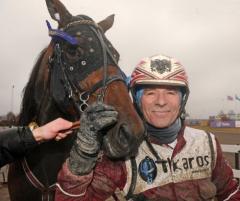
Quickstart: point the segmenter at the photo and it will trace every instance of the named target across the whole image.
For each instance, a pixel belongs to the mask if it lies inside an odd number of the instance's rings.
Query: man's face
[[[158,87],[154,87],[144,88],[144,90],[143,95],[141,99],[141,108],[144,116],[147,122],[154,126],[158,128],[164,128],[170,126],[176,119],[179,113],[181,101],[181,97],[179,89],[175,87],[167,86],[156,86]]]

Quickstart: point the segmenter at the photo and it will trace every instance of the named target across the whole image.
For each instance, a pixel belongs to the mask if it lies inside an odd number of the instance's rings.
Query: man
[[[81,119],[81,126],[78,134],[78,138],[71,151],[70,156],[59,173],[58,178],[60,188],[57,190],[55,200],[60,201],[66,200],[77,201],[96,201],[107,200],[111,195],[115,200],[119,200],[114,192],[118,188],[123,191],[127,199],[136,200],[175,201],[199,201],[214,200],[215,196],[220,201],[226,200],[231,201],[240,200],[240,193],[237,182],[233,177],[233,173],[231,168],[225,160],[222,153],[220,145],[214,136],[201,130],[186,127],[184,123],[185,105],[187,101],[189,93],[188,79],[185,71],[182,65],[174,59],[163,55],[157,55],[152,57],[143,59],[137,66],[132,74],[130,85],[134,103],[146,126],[147,134],[146,140],[140,145],[138,153],[134,159],[112,161],[107,158],[100,151],[100,142],[98,138],[102,134],[100,131],[116,121],[116,114],[112,108],[103,104],[96,104],[88,108],[84,113]],[[80,130],[86,125],[91,126],[91,129]],[[87,147],[87,142],[91,144],[91,148]]]
[[[0,133],[0,167],[4,166],[5,164],[10,163],[19,158],[23,157],[26,152],[33,148],[42,142],[53,139],[58,140],[65,138],[69,134],[71,133],[72,122],[70,122],[61,118],[52,121],[40,127],[30,125],[30,127],[21,127],[9,129],[5,130]]]

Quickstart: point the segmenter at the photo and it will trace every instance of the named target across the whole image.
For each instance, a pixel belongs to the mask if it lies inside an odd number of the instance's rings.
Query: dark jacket
[[[34,138],[32,133],[28,127],[16,127],[14,128],[8,129],[1,132],[0,133],[0,167],[4,166],[5,164],[13,162],[13,161],[22,157],[26,154],[29,150],[37,145],[37,143]]]

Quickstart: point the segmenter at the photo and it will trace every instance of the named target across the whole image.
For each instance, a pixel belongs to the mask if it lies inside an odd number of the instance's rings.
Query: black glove
[[[69,162],[69,167],[72,173],[76,175],[81,175],[89,173],[95,165],[97,159],[98,153],[100,149],[103,135],[101,132],[109,126],[113,125],[117,121],[117,117],[118,113],[112,106],[106,105],[101,102],[98,102],[91,105],[82,113],[80,121],[80,128],[77,134],[77,138],[74,143],[70,153]]]

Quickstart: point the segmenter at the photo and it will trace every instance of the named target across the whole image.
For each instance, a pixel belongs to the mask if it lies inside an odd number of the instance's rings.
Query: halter
[[[53,30],[48,21],[47,23],[49,30],[49,34],[55,41],[54,49],[54,53],[53,57],[49,58],[49,61],[51,68],[58,68],[61,72],[63,76],[63,82],[64,90],[67,95],[69,99],[73,100],[73,101],[79,112],[81,114],[86,107],[88,107],[88,101],[90,96],[96,91],[100,88],[100,92],[97,95],[97,101],[104,101],[105,93],[108,85],[115,81],[122,81],[126,84],[125,80],[126,76],[121,70],[116,61],[111,51],[105,42],[101,29],[97,24],[90,20],[82,19],[70,23],[62,30],[65,30],[75,25],[88,25],[93,32],[96,36],[101,45],[103,56],[103,79],[98,82],[88,91],[84,91],[79,85],[74,82],[69,78],[70,76],[66,69],[71,66],[65,61],[62,53],[62,49],[59,39],[64,40],[68,42],[73,45],[78,45],[76,38],[72,37],[67,33],[61,30]],[[50,199],[50,195],[51,191],[54,191],[57,186],[61,191],[61,189],[57,183],[47,186],[41,183],[33,173],[30,168],[28,164],[26,159],[24,158],[22,162],[22,166],[25,173],[29,181],[34,187],[42,192],[42,200],[47,201]],[[111,58],[114,64],[119,70],[120,74],[109,76],[107,75],[108,61],[108,56]],[[74,95],[76,95],[80,98],[78,101],[74,100]],[[82,195],[68,195],[72,197],[80,196]],[[92,72],[97,69],[92,69],[91,73]],[[81,78],[82,81],[86,76]]]
[[[55,40],[60,38],[70,43],[70,44],[77,45],[75,38],[71,36],[67,33],[62,30],[66,30],[72,26],[81,25],[88,25],[90,29],[94,34],[100,43],[103,56],[103,79],[94,85],[89,91],[85,91],[77,84],[69,78],[70,76],[66,69],[73,67],[68,64],[65,60],[62,54],[62,49],[60,43],[56,42],[54,49],[54,55],[51,59],[51,63],[55,62],[52,67],[56,68],[60,66],[59,70],[61,70],[63,75],[63,80],[64,89],[69,99],[72,99],[75,105],[78,109],[81,114],[88,105],[87,101],[92,94],[99,89],[101,89],[97,96],[97,101],[103,102],[107,86],[111,83],[115,81],[123,81],[125,84],[125,80],[126,76],[120,69],[112,53],[104,40],[101,28],[94,22],[90,20],[83,19],[76,21],[72,22],[67,25],[61,30],[53,30],[48,21],[47,23],[49,30],[49,35]],[[107,76],[108,60],[108,55],[114,63],[114,65],[118,67],[120,74],[111,76]],[[80,97],[78,101],[74,100],[74,94]],[[81,81],[86,77],[82,76]],[[94,69],[89,69],[90,70],[94,71]],[[79,102],[79,104],[76,103]]]

